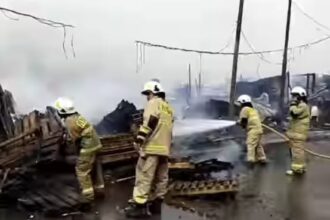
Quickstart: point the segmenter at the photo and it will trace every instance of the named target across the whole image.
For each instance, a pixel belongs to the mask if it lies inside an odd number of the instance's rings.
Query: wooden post
[[[201,95],[202,85],[201,79],[202,81],[201,76],[202,73],[200,71],[199,75],[198,84],[199,92],[199,96]]]
[[[307,98],[309,96],[310,92],[310,75],[308,72],[306,82],[306,86]]]
[[[229,113],[229,117],[234,117],[234,111],[235,105],[234,107],[235,100],[236,84],[237,74],[237,70],[239,51],[240,41],[241,29],[243,13],[244,4],[244,0],[240,0],[239,7],[238,17],[237,21],[236,36],[234,53],[233,62],[232,72],[231,81],[230,94]]]
[[[315,91],[316,83],[316,74],[314,73],[312,73],[312,85],[311,89],[312,95]]]
[[[292,0],[288,0],[288,5],[287,20],[286,27],[285,42],[283,56],[282,67],[281,84],[280,103],[280,108],[281,116],[283,116],[284,106],[285,105],[284,101],[287,88],[286,82],[287,62],[287,54],[289,39],[290,30],[291,12]]]

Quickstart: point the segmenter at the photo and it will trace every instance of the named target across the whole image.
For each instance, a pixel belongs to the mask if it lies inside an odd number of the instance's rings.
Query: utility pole
[[[200,71],[198,81],[198,95],[200,96],[201,95],[202,85],[202,74]]]
[[[239,52],[240,40],[241,30],[242,20],[243,14],[244,0],[240,0],[239,7],[238,17],[237,22],[236,34],[235,45],[233,61],[232,74],[231,81],[230,94],[229,113],[229,117],[234,117],[234,111],[235,105],[234,107],[235,99],[237,72],[238,58]]]
[[[192,89],[191,74],[191,66],[189,63],[188,70],[188,103],[190,104]]]
[[[282,68],[281,83],[280,103],[280,108],[281,116],[283,116],[284,106],[284,101],[287,88],[286,84],[287,72],[287,55],[290,32],[290,29],[291,13],[292,0],[288,0],[288,5],[287,20],[286,27],[285,42],[283,56]]]

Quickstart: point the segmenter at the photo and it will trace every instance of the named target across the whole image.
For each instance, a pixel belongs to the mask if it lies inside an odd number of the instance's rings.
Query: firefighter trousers
[[[304,172],[306,167],[305,156],[305,141],[303,140],[291,138],[289,140],[289,144],[291,152],[291,157],[292,155],[291,162],[291,170],[294,172],[298,173],[302,173]]]
[[[250,131],[247,135],[247,139],[246,143],[247,147],[247,161],[252,163],[260,161],[265,161],[266,159],[266,157],[263,146],[262,147],[261,142],[262,134],[258,134],[251,132]]]
[[[90,201],[94,200],[94,191],[91,173],[93,169],[93,166],[95,161],[95,157],[96,157],[95,153],[81,154],[80,152],[76,166],[76,175],[84,198]]]
[[[168,157],[164,156],[151,155],[147,155],[143,157],[140,156],[137,163],[136,170],[136,177],[135,184],[133,192],[133,199],[136,203],[140,204],[144,204],[149,201],[152,201],[158,198],[163,198],[167,192],[168,176]]]

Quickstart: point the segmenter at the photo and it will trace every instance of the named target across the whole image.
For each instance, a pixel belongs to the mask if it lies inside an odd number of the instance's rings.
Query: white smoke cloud
[[[2,6],[75,25],[74,31],[68,30],[67,50],[70,56],[70,37],[73,32],[77,57],[66,60],[62,50],[63,33],[61,29],[50,28],[29,19],[22,18],[18,21],[13,21],[0,14],[0,82],[4,87],[12,92],[21,112],[28,112],[35,108],[43,109],[59,96],[72,97],[80,111],[92,120],[99,120],[105,113],[110,112],[122,98],[135,102],[141,107],[145,100],[140,95],[140,90],[146,80],[159,78],[166,89],[170,90],[176,85],[187,81],[187,65],[192,64],[193,82],[199,71],[199,55],[168,51],[146,47],[146,61],[140,73],[136,74],[136,61],[135,40],[142,40],[196,49],[215,50],[220,49],[227,41],[237,16],[238,1],[218,0],[184,0],[180,1],[168,0],[127,0],[123,1],[107,0],[90,1],[86,0],[43,0],[30,1],[12,0],[0,3]],[[257,50],[279,48],[283,46],[285,24],[286,2],[275,0],[264,1],[252,0],[245,3],[243,29]],[[203,83],[224,82],[230,75],[233,57],[211,56],[203,56]],[[290,71],[315,72],[329,69],[327,55],[330,45],[326,43],[303,56],[298,57],[290,67]],[[295,45],[315,39],[315,35],[319,36],[312,24],[308,23],[302,15],[297,15],[292,30],[290,44]],[[319,0],[317,4],[307,0],[301,0],[300,3],[312,14],[317,15],[321,21],[329,21],[327,11],[321,9],[330,7],[328,0]],[[239,73],[246,77],[254,76],[259,59],[251,56],[240,59]],[[260,76],[280,74],[280,67],[261,63]],[[272,60],[281,60],[281,54],[268,57]],[[241,51],[249,49],[242,41]]]

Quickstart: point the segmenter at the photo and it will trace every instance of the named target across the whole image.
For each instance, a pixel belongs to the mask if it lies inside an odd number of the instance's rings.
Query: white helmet
[[[64,115],[73,114],[77,112],[74,106],[74,104],[72,100],[68,98],[63,97],[59,97],[55,102],[54,106],[57,110],[59,114]]]
[[[145,95],[150,92],[154,94],[163,93],[165,92],[162,87],[160,83],[155,81],[150,81],[146,83],[145,82],[144,87],[141,93],[144,95]]]
[[[245,95],[240,95],[237,100],[237,101],[239,104],[250,103],[252,102],[251,97],[249,95],[243,94]]]
[[[291,91],[292,96],[293,94],[297,94],[302,97],[306,97],[307,95],[306,90],[303,88],[299,86],[295,86],[297,87],[294,87]]]

